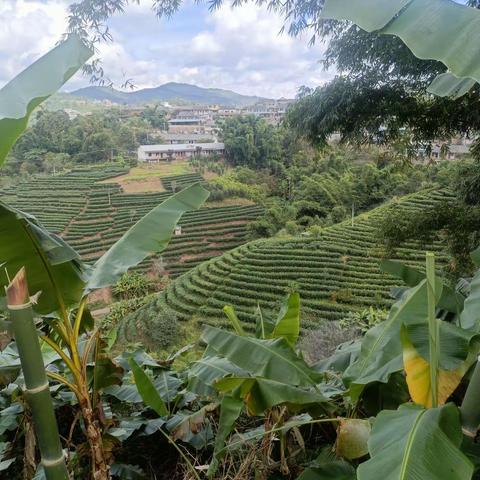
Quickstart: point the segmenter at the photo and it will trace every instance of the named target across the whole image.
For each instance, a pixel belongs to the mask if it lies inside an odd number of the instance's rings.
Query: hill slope
[[[54,176],[38,176],[0,191],[3,200],[8,204],[34,215],[47,228],[63,237],[81,256],[84,261],[93,262],[112,246],[130,227],[153,208],[171,195],[173,180],[178,190],[203,179],[198,173],[162,177],[163,191],[127,194],[123,192],[119,184],[115,182],[117,176],[126,173],[127,169],[111,166],[101,167],[78,167],[70,172]],[[149,257],[138,268],[144,271],[154,271],[158,274],[176,276],[187,271],[200,263],[246,242],[248,223],[261,214],[262,208],[256,205],[231,205],[211,207],[208,203],[199,210],[185,213],[180,222],[182,229],[181,235],[175,236],[160,258]],[[109,183],[101,183],[107,179],[111,179]]]
[[[358,216],[353,226],[348,221],[325,229],[320,238],[269,239],[251,242],[199,266],[175,280],[150,304],[143,307],[144,311],[154,312],[160,316],[163,310],[172,310],[180,320],[196,319],[203,323],[226,325],[226,321],[221,308],[227,304],[234,305],[242,322],[251,327],[257,302],[267,310],[275,308],[277,303],[289,289],[298,289],[301,295],[304,314],[303,327],[314,327],[319,320],[339,320],[348,312],[362,309],[369,306],[386,307],[392,303],[389,293],[391,287],[399,284],[397,280],[381,272],[378,265],[382,254],[376,243],[374,235],[377,223],[388,207],[410,211],[426,208],[438,202],[451,198],[452,194],[446,191],[429,190],[411,195]],[[397,250],[396,257],[414,266],[423,266],[425,246],[411,242]],[[142,323],[135,320],[143,315],[141,308],[135,315],[126,318],[121,330],[121,337],[134,341],[143,333],[137,329]],[[427,247],[439,253],[437,259],[441,263],[446,261],[440,241]],[[154,328],[155,319],[151,319],[149,328]]]
[[[229,90],[208,88],[204,88],[188,84],[171,82],[154,88],[147,88],[129,92],[122,92],[109,87],[91,86],[71,92],[71,94],[80,97],[96,100],[107,100],[114,103],[131,105],[165,101],[181,100],[190,103],[207,105],[212,104],[217,104],[227,106],[239,106],[239,107],[251,105],[263,99],[259,97],[243,95],[237,93]]]

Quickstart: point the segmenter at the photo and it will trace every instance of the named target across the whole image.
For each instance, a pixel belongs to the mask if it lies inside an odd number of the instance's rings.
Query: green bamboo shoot
[[[31,409],[41,457],[47,480],[68,480],[68,474],[62,450],[58,429],[41,351],[39,339],[35,325],[27,283],[25,270],[23,267],[6,288],[7,304],[19,354],[26,385],[25,396]]]

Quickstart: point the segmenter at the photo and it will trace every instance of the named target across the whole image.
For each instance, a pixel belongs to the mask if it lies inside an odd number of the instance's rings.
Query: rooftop
[[[199,149],[212,150],[224,150],[224,143],[198,143],[196,144],[172,144],[150,145],[142,145],[139,147],[139,151],[146,152],[150,152],[189,151],[194,151],[198,148]]]

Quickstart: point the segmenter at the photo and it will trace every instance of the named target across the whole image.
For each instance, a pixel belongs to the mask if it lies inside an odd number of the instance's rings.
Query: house
[[[223,155],[224,153],[224,143],[195,143],[193,144],[173,144],[151,145],[143,145],[138,148],[138,162],[145,162],[156,163],[162,161],[169,161],[188,158],[196,156],[206,156],[214,154]]]

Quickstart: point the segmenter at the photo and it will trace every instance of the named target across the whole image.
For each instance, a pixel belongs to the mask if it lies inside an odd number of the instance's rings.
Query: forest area
[[[335,68],[335,77],[316,88],[302,87],[279,123],[254,114],[217,116],[212,132],[224,153],[197,154],[149,163],[136,156],[140,145],[165,146],[172,106],[154,102],[134,108],[105,105],[85,114],[54,108],[57,93],[79,71],[100,86],[108,82],[97,48],[110,39],[108,23],[114,16],[129,16],[128,0],[78,0],[70,4],[63,40],[0,88],[0,478],[16,480],[154,480],[464,480],[480,478],[480,118],[480,4],[475,0],[464,4],[449,0],[343,0],[270,2],[270,11],[282,15],[288,35],[327,42],[323,65]],[[185,7],[181,2],[154,1],[150,14],[174,23]],[[453,156],[458,139],[470,141],[468,153]],[[224,2],[210,2],[213,11]]]

